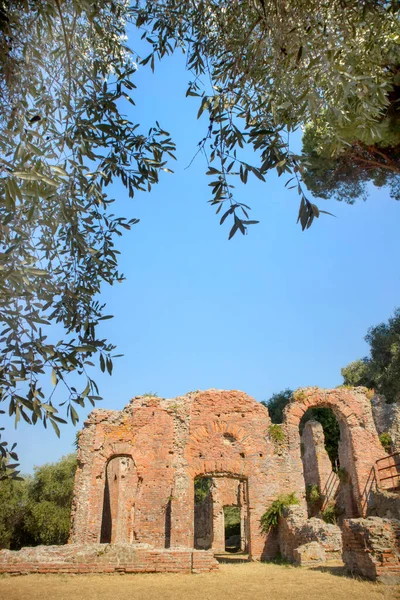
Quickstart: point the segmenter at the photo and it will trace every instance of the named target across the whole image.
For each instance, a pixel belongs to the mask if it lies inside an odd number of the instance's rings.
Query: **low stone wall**
[[[296,562],[295,550],[300,547],[311,542],[318,542],[325,552],[326,560],[340,559],[342,552],[342,537],[340,528],[335,525],[328,524],[320,519],[315,518],[307,519],[307,515],[305,509],[301,506],[291,506],[284,510],[283,514],[279,521],[278,538],[280,553],[288,560]]]
[[[83,545],[70,544],[62,546],[43,546],[23,548],[19,551],[0,550],[0,573],[109,573],[162,572],[197,573],[218,570],[218,564],[211,551],[207,551],[187,549],[153,549],[133,546],[129,544],[99,544]]]
[[[349,572],[374,580],[389,584],[400,583],[400,521],[396,519],[384,519],[377,517],[371,517],[364,519],[346,519],[343,523],[343,559]]]

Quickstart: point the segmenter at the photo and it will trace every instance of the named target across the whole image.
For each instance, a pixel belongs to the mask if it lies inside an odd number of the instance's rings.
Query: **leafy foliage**
[[[268,433],[274,444],[279,445],[283,443],[285,439],[285,435],[281,424],[271,424],[268,429]]]
[[[284,409],[287,405],[292,397],[293,391],[288,388],[280,392],[273,394],[268,401],[263,401],[260,403],[268,408],[268,412],[271,419],[272,423],[278,424],[283,422],[283,413]]]
[[[356,386],[362,385],[368,387],[385,396],[388,402],[400,402],[400,311],[398,307],[386,323],[382,323],[369,329],[365,338],[370,347],[370,356],[351,363],[346,367],[342,369],[342,374],[345,384]]]
[[[48,464],[35,468],[34,476],[26,478],[22,481],[4,480],[0,482],[0,547],[17,549],[22,546],[43,544],[47,545],[58,544],[65,544],[68,539],[70,527],[70,517],[73,494],[74,477],[77,463],[75,454],[71,454],[52,464]]]
[[[23,545],[26,538],[26,534],[23,530],[23,523],[27,508],[27,480],[17,480],[9,478],[0,481],[0,548],[7,548],[16,549]]]
[[[224,518],[225,528],[230,527],[237,526],[235,525],[240,524],[240,507],[238,506],[224,506]]]
[[[333,134],[334,122],[326,120],[324,113],[316,122],[306,126],[303,138],[303,161],[308,167],[303,175],[304,181],[314,195],[324,198],[335,198],[352,204],[359,197],[365,199],[367,194],[367,183],[371,182],[378,187],[389,186],[391,197],[400,200],[400,67],[398,62],[388,69],[394,74],[393,85],[387,92],[388,108],[370,127],[361,126],[355,115],[351,118]],[[341,144],[336,143],[339,136]]]
[[[224,520],[225,538],[226,542],[232,536],[238,536],[237,539],[240,540],[241,526],[241,510],[240,506],[224,506],[223,510],[224,514]],[[232,548],[225,548],[229,550],[229,551],[236,550],[236,551],[240,549],[240,542],[238,545]]]
[[[344,385],[353,387],[362,386],[369,388],[373,387],[370,370],[369,361],[367,358],[364,358],[359,360],[351,362],[345,367],[341,369],[341,373],[344,379]]]
[[[97,385],[87,372],[96,357],[102,370],[112,374],[114,346],[98,334],[98,325],[110,317],[97,299],[103,282],[111,285],[124,279],[118,268],[115,239],[139,221],[114,215],[111,210],[114,199],[107,194],[107,187],[115,180],[121,181],[131,198],[137,190],[149,190],[158,181],[160,169],[167,170],[165,157],[173,157],[174,146],[168,134],[157,123],[146,133],[139,132],[137,123],[131,122],[121,111],[124,102],[134,104],[131,95],[136,67],[131,51],[125,46],[128,3],[124,0],[94,2],[90,0],[17,0],[1,3],[0,51],[0,223],[0,373],[1,401],[6,403],[17,424],[21,417],[29,423],[50,423],[59,436],[59,424],[66,421],[60,417],[54,399],[59,391],[68,416],[74,424],[78,421],[77,407],[100,400]],[[71,373],[76,374],[73,384],[69,383]]]
[[[387,432],[383,432],[383,433],[379,435],[379,439],[383,447],[387,453],[391,453],[393,446],[393,441],[389,433]]]
[[[281,516],[284,509],[285,508],[291,505],[296,505],[300,503],[294,492],[286,495],[281,495],[275,500],[273,502],[266,512],[262,516],[260,521],[261,531],[264,533],[268,533],[271,528],[277,526],[279,521],[279,517]]]
[[[206,499],[211,492],[212,484],[212,477],[199,477],[195,479],[194,486],[195,500],[195,504],[202,504]]]
[[[311,484],[306,486],[306,494],[307,502],[313,505],[319,504],[321,500],[321,494],[318,485],[315,484]]]
[[[400,61],[398,3],[363,0],[333,0],[327,3],[316,0],[206,0],[200,2],[184,2],[180,0],[147,0],[136,4],[136,24],[144,30],[143,36],[153,48],[143,62],[152,62],[180,48],[187,52],[187,67],[193,75],[186,94],[200,98],[199,116],[207,114],[208,127],[198,149],[207,156],[212,192],[211,204],[221,216],[221,224],[229,217],[233,222],[229,235],[230,239],[239,230],[243,235],[253,222],[248,215],[249,207],[235,200],[233,194],[235,177],[245,183],[250,175],[263,180],[272,169],[290,176],[287,183],[298,190],[301,198],[299,220],[304,231],[322,211],[305,196],[301,177],[305,170],[303,159],[290,150],[290,134],[300,126],[309,123],[316,125],[322,117],[328,125],[332,144],[339,150],[347,144],[341,132],[350,123],[373,136],[378,123],[387,112],[397,75],[396,68]],[[243,158],[241,150],[246,144],[255,149],[259,158],[257,166],[248,164]]]
[[[337,524],[338,512],[336,505],[333,503],[331,503],[323,510],[320,513],[322,520],[329,524]]]

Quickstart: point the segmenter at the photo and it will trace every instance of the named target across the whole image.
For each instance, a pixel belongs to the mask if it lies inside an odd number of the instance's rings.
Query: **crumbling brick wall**
[[[396,519],[400,520],[400,495],[395,492],[389,492],[385,490],[377,489],[379,490],[373,490],[370,497],[367,516],[377,516],[383,518]]]
[[[364,519],[348,519],[343,522],[343,559],[349,572],[374,580],[390,584],[400,583],[400,521],[393,519],[384,519],[377,517],[371,517]]]
[[[371,402],[367,397],[365,388],[322,390],[318,388],[305,388],[295,392],[293,401],[285,408],[285,420],[289,446],[291,451],[292,467],[294,472],[301,470],[299,424],[302,417],[309,408],[316,407],[327,407],[333,411],[339,423],[341,434],[339,449],[340,464],[347,474],[350,485],[348,486],[349,494],[345,500],[347,516],[353,516],[366,515],[369,497],[374,484],[373,467],[376,461],[386,455],[379,441],[372,413]]]
[[[170,400],[146,397],[136,398],[122,411],[94,410],[90,416],[80,437],[74,502],[71,541],[77,543],[99,543],[101,536],[106,481],[108,464],[118,456],[130,457],[136,476],[126,511],[131,517],[132,539],[136,542],[147,543],[157,548],[168,547],[194,548],[194,478],[204,475],[220,477],[226,475],[228,479],[245,482],[249,495],[247,522],[249,551],[253,557],[274,556],[276,549],[275,535],[263,536],[260,532],[259,522],[264,511],[279,494],[296,491],[300,498],[304,499],[304,481],[301,469],[293,473],[292,459],[288,445],[277,448],[271,439],[269,431],[270,421],[267,409],[242,392],[209,390]]]
[[[19,551],[0,550],[0,573],[26,574],[31,573],[112,573],[155,572],[197,573],[218,570],[218,565],[212,551],[200,551],[188,549],[156,550],[147,548],[143,545],[118,544],[90,544],[86,545],[72,544],[60,546],[43,546],[23,548]]]
[[[213,566],[208,562],[209,553],[192,553],[195,544],[194,521],[194,482],[197,477],[207,476],[216,481],[214,515],[218,520],[218,508],[238,502],[238,491],[249,554],[254,559],[274,557],[278,549],[278,534],[273,528],[266,536],[260,532],[260,520],[264,512],[279,495],[295,492],[300,502],[299,510],[305,511],[305,484],[300,449],[299,422],[305,411],[312,406],[328,406],[335,412],[343,432],[340,452],[351,480],[359,514],[365,514],[369,497],[368,480],[374,462],[384,455],[374,426],[370,403],[362,390],[323,390],[308,388],[297,392],[287,409],[279,440],[274,435],[267,409],[243,392],[216,390],[192,393],[173,399],[150,397],[135,397],[123,411],[96,410],[91,413],[79,437],[78,464],[76,475],[70,541],[78,548],[93,548],[93,561],[103,564],[93,570],[105,568],[102,549],[129,544],[132,550],[149,552],[141,557],[137,554],[129,555],[131,563],[120,568],[154,570],[156,563],[178,569],[177,562]],[[284,542],[284,528],[280,533],[280,544],[295,547],[315,540],[324,544],[325,551],[333,553],[335,545],[328,549],[335,534],[319,521],[311,520],[290,532],[291,541]],[[25,554],[1,555],[4,571],[7,561],[22,564]],[[45,551],[34,558],[45,563],[53,552]],[[110,556],[118,567],[119,560],[111,549]],[[69,559],[63,555],[64,568],[68,570]],[[222,540],[215,536],[215,544],[222,546]]]
[[[341,451],[352,481],[358,509],[361,515],[364,510],[366,480],[373,463],[384,454],[374,427],[369,399],[359,390],[323,390],[308,388],[298,392],[286,411],[286,420],[282,426],[283,440],[277,443],[271,433],[271,424],[267,409],[242,392],[214,390],[192,393],[170,400],[151,397],[137,397],[122,411],[95,410],[89,416],[79,440],[78,466],[76,478],[71,541],[84,544],[100,542],[106,522],[105,511],[108,481],[112,527],[112,540],[131,540],[136,543],[146,543],[156,548],[194,547],[194,479],[200,476],[212,476],[222,486],[237,486],[238,480],[249,495],[245,517],[249,552],[253,558],[273,557],[277,550],[277,534],[262,535],[259,527],[261,515],[280,494],[295,492],[304,508],[305,486],[300,450],[299,421],[306,410],[313,406],[328,406],[334,411],[344,431]],[[129,492],[121,490],[117,465],[128,464]],[[221,506],[215,513],[216,522],[225,502],[231,505],[232,499],[220,501]],[[215,536],[216,544],[222,546],[222,528],[214,524],[214,530],[221,530],[220,540]],[[323,468],[320,480],[326,480],[327,475]]]
[[[379,435],[383,433],[389,433],[393,443],[393,447],[392,448],[393,452],[400,451],[400,405],[397,403],[387,403],[385,397],[380,395],[375,395],[371,401],[373,415],[377,431]]]
[[[295,550],[300,547],[311,542],[318,542],[325,552],[326,560],[340,559],[342,551],[342,536],[340,528],[336,525],[326,523],[320,519],[314,518],[308,519],[306,510],[301,506],[294,505],[285,508],[282,515],[279,520],[278,533],[278,540],[279,550],[283,557],[292,562],[296,560]]]

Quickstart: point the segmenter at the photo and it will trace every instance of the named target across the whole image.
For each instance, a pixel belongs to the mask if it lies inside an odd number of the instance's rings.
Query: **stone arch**
[[[376,460],[382,457],[384,453],[378,437],[373,418],[371,404],[365,393],[365,388],[353,389],[338,388],[333,390],[325,390],[317,388],[305,388],[296,391],[293,396],[293,400],[285,409],[284,425],[286,429],[289,449],[293,468],[302,470],[303,466],[301,461],[299,425],[302,417],[309,408],[320,407],[330,408],[338,420],[343,440],[344,448],[347,458],[346,462],[353,486],[354,495],[359,515],[366,515],[368,500],[371,488],[374,484],[373,477],[373,471]]]
[[[134,507],[138,482],[137,472],[135,462],[130,454],[114,454],[106,461],[105,468],[104,485],[100,539],[100,543],[127,543],[132,542],[133,534],[134,512]]]

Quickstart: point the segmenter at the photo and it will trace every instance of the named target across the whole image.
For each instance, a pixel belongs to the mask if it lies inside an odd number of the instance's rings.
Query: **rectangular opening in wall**
[[[197,477],[194,483],[194,548],[206,550],[211,548],[213,536],[213,511],[212,488],[212,477]]]
[[[225,551],[232,553],[240,552],[242,535],[241,528],[241,506],[224,506],[224,521],[225,543]]]

